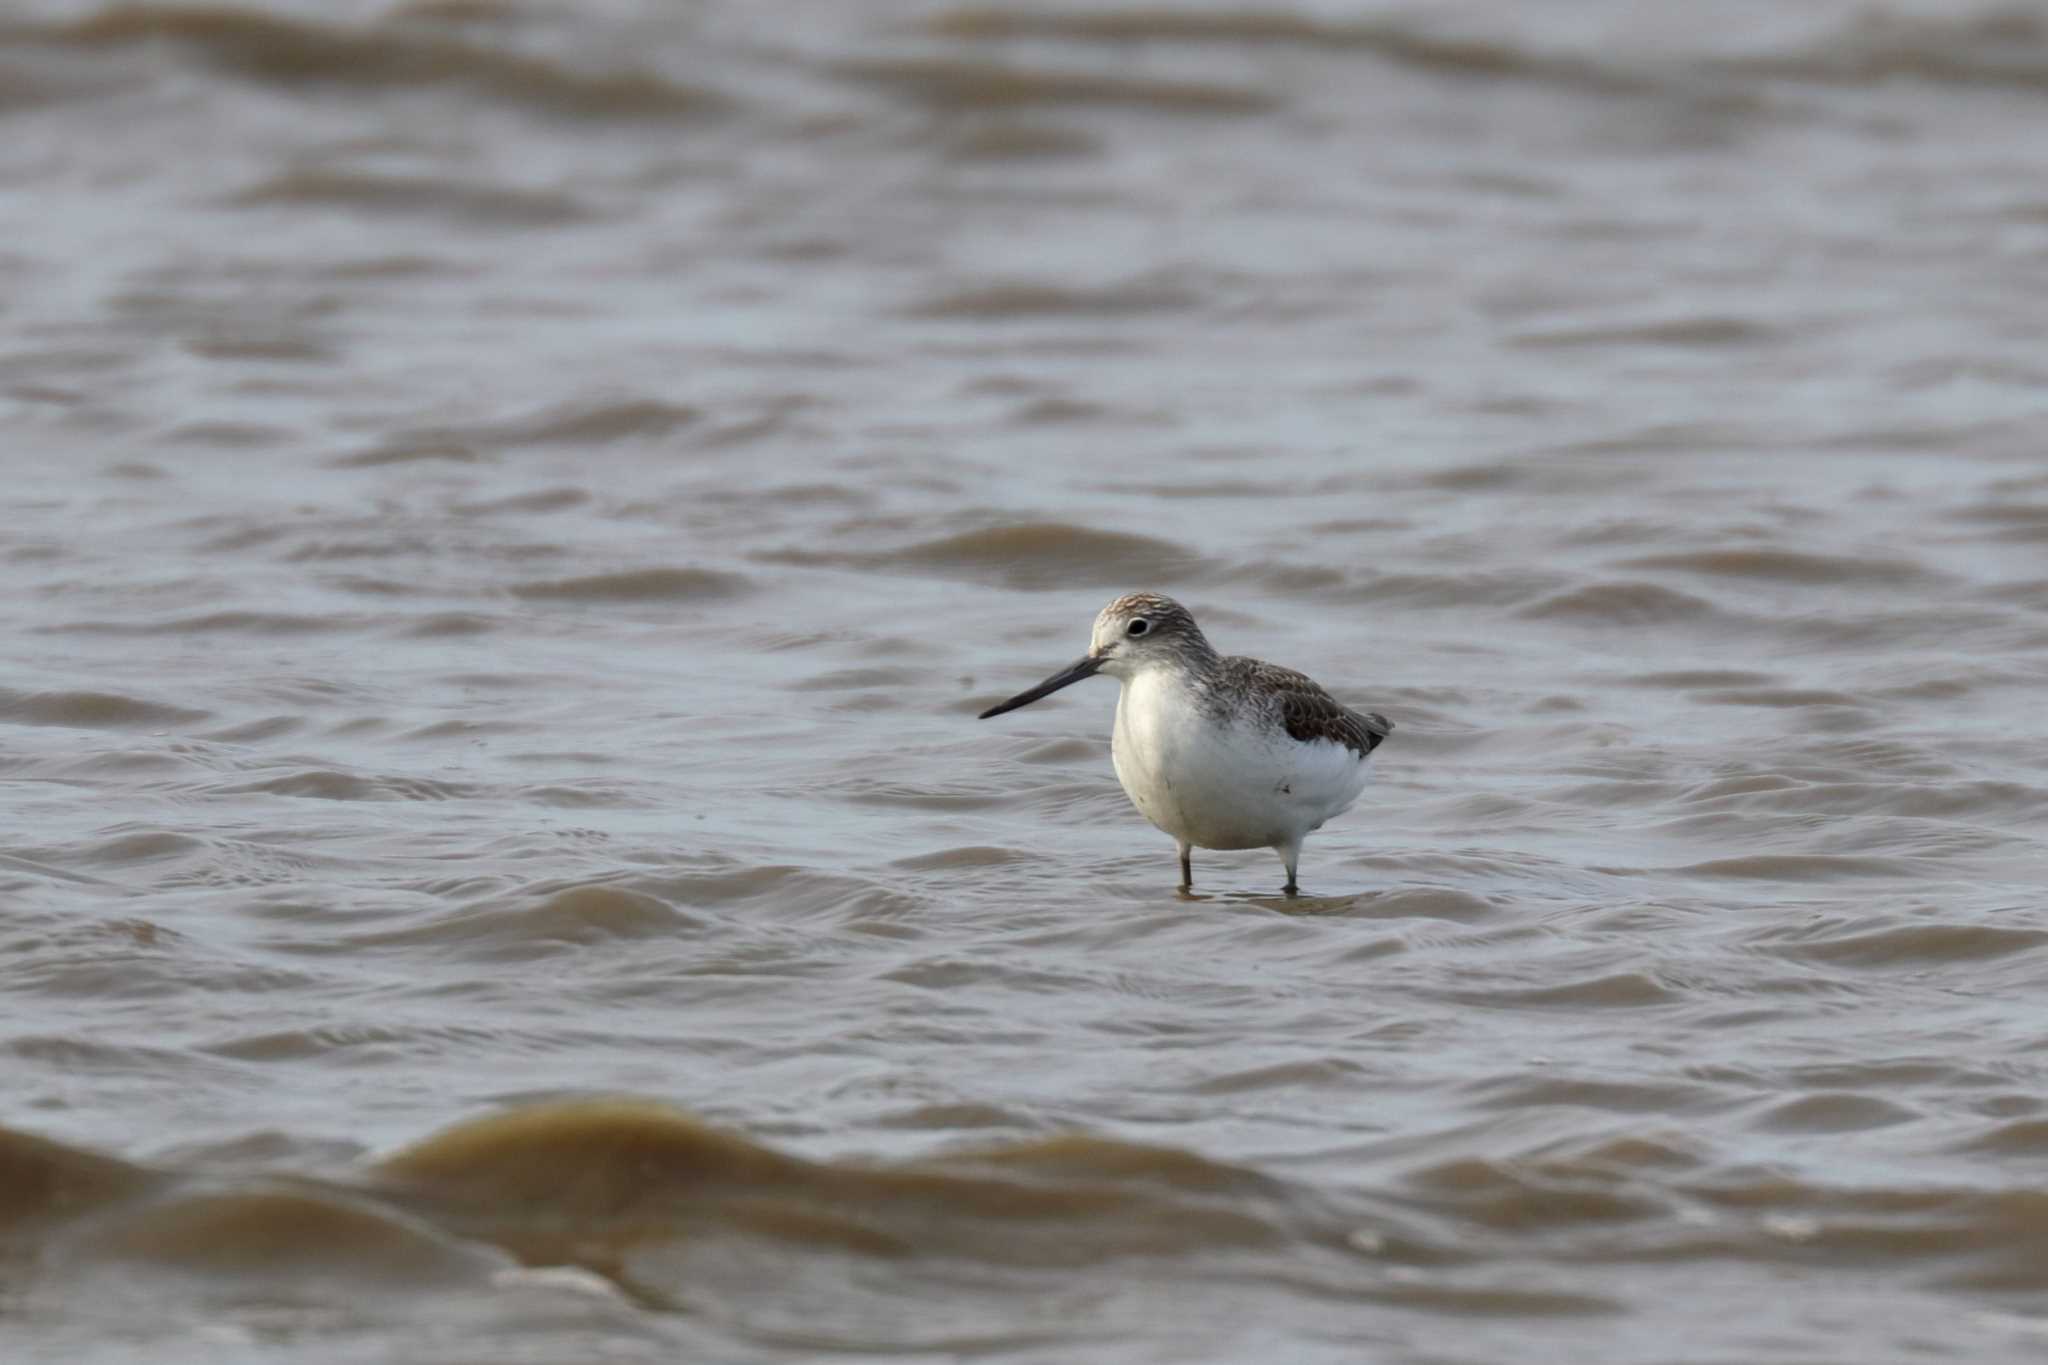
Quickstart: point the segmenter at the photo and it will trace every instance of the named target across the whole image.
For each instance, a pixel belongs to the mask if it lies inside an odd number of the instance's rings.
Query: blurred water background
[[[2048,1357],[2048,906],[2048,461],[2048,8],[2016,3],[970,5],[900,0],[122,4],[14,0],[0,26],[0,1147],[0,1344],[8,1361],[750,1361],[1803,1362]],[[1399,724],[1360,806],[1310,840],[1294,905],[1266,852],[1203,856],[1195,900],[1110,773],[1108,682],[983,726],[972,715],[1080,653],[1095,609],[1133,587],[1181,596],[1223,647],[1300,668]]]

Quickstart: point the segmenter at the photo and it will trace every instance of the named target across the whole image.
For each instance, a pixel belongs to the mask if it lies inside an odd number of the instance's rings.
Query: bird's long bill
[[[1094,675],[1101,667],[1101,659],[1088,655],[1034,687],[980,713],[978,719],[987,719],[1027,705],[1070,685]]]

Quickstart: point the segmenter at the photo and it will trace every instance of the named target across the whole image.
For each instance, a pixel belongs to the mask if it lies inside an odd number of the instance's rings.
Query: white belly
[[[1164,670],[1148,671],[1123,683],[1111,751],[1118,778],[1138,810],[1163,832],[1205,849],[1233,849],[1289,846],[1355,801],[1366,783],[1366,760],[1332,741],[1298,742],[1280,731],[1238,722],[1219,723]]]

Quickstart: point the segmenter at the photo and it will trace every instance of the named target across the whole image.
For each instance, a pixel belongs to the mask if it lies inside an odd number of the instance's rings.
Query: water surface
[[[9,819],[0,847],[0,1329],[10,1361],[748,1360],[1285,1361],[2031,1359],[2048,1352],[2044,1014],[2048,485],[2040,292],[2048,282],[2048,22],[2027,6],[1572,6],[1304,7],[406,3],[187,8],[49,1],[0,26],[0,771]],[[1098,681],[987,725],[972,716],[1076,656],[1103,601],[1141,586],[1182,597],[1221,647],[1300,668],[1399,725],[1358,808],[1309,840],[1294,903],[1269,852],[1200,855],[1196,898],[1177,898],[1173,844],[1130,811],[1107,762],[1113,685]]]

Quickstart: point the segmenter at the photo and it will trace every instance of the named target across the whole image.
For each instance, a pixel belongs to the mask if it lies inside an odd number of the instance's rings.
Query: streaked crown
[[[1105,655],[1113,649],[1132,650],[1156,645],[1198,653],[1214,653],[1190,612],[1178,602],[1161,594],[1139,591],[1119,597],[1103,608],[1094,622],[1090,655]]]

